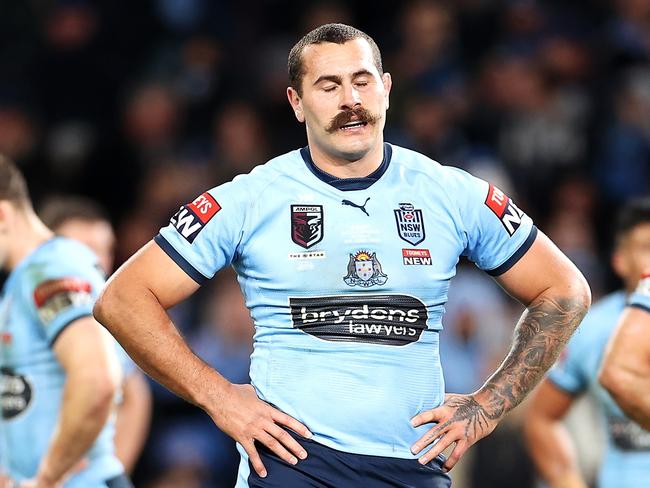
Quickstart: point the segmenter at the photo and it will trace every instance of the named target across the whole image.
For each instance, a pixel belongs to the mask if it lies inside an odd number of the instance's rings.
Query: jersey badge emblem
[[[376,253],[370,253],[366,251],[360,251],[354,254],[350,254],[347,270],[347,274],[344,278],[344,282],[350,286],[360,286],[366,288],[375,285],[382,285],[386,283],[388,276],[383,271],[380,263],[376,256]]]
[[[291,205],[291,237],[293,242],[306,249],[311,247],[319,242],[323,239],[324,233],[323,225],[324,219],[323,209],[322,205]]]
[[[403,240],[414,246],[422,242],[426,237],[425,232],[423,214],[421,209],[415,209],[411,203],[399,203],[399,209],[394,209],[394,213],[399,237]]]

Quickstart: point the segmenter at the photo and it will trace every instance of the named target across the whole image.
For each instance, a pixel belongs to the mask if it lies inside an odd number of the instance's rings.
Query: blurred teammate
[[[237,486],[450,487],[447,473],[470,445],[491,432],[502,417],[522,400],[552,363],[589,306],[590,292],[580,272],[500,190],[462,171],[440,165],[414,152],[383,142],[383,131],[391,84],[391,75],[383,72],[379,50],[371,37],[347,25],[327,24],[307,34],[290,52],[288,98],[297,119],[306,124],[308,146],[281,156],[202,195],[180,209],[165,229],[114,274],[95,309],[96,315],[146,371],[176,393],[203,408],[221,429],[237,440],[242,457]],[[438,350],[438,335],[447,289],[460,255],[466,255],[527,305],[508,358],[480,390],[470,395],[445,395]],[[223,266],[234,265],[256,326],[250,385],[233,385],[191,353],[164,310],[186,298]],[[445,447],[456,444],[448,461],[438,456]]]
[[[94,251],[105,274],[111,275],[113,268],[115,237],[111,223],[104,209],[92,200],[81,197],[55,197],[48,200],[40,210],[39,214],[44,223],[58,235],[78,240]],[[115,454],[122,463],[127,473],[132,472],[146,440],[151,416],[151,392],[143,374],[121,348],[117,350],[122,366],[124,378],[122,385],[120,402],[117,409],[115,423]]]
[[[594,396],[601,408],[608,439],[599,476],[599,488],[633,488],[650,487],[650,434],[623,414],[598,382],[598,373],[606,344],[624,310],[627,294],[634,290],[643,269],[650,267],[650,199],[632,201],[624,207],[619,216],[615,233],[616,242],[612,260],[613,269],[623,280],[626,289],[608,295],[595,304],[572,339],[561,359],[533,395],[526,418],[525,429],[529,449],[541,475],[553,487],[587,487],[578,469],[572,442],[561,421],[577,397],[585,392]]]
[[[15,165],[7,159],[0,157],[0,266],[10,272],[4,286],[0,303],[0,350],[2,417],[0,432],[4,461],[4,474],[24,487],[58,487],[69,476],[66,487],[122,487],[131,485],[123,473],[123,467],[113,453],[113,425],[108,419],[120,376],[120,369],[111,339],[92,317],[91,313],[95,298],[104,283],[94,255],[89,249],[72,240],[56,237],[39,219],[33,211],[24,179]]]

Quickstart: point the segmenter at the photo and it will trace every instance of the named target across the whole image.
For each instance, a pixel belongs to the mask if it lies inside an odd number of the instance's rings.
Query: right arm
[[[193,353],[175,327],[166,311],[195,292],[199,285],[191,278],[154,242],[150,242],[126,262],[111,278],[95,305],[94,312],[96,319],[107,328],[139,366],[153,378],[181,397],[205,410],[219,428],[236,440],[246,451],[254,468],[260,476],[265,476],[266,472],[254,444],[256,440],[265,445],[286,461],[295,464],[297,459],[306,457],[306,452],[280,425],[285,426],[306,437],[312,436],[306,427],[292,418],[258,399],[251,385],[233,385]]]
[[[648,333],[650,329],[650,312],[644,308],[627,307],[623,313],[618,326],[608,345],[599,376],[599,380],[626,414],[645,429],[650,430],[650,341]]]
[[[583,488],[587,487],[578,467],[574,445],[567,430],[562,421],[574,401],[574,396],[559,388],[550,379],[544,379],[532,395],[526,411],[524,426],[525,440],[530,454],[541,477],[548,483],[551,488]]]

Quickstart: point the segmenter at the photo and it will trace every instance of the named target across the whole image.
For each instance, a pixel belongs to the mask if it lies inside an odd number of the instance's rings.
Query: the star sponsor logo
[[[26,376],[17,373],[9,368],[4,367],[0,369],[0,406],[3,420],[11,420],[15,418],[25,411],[29,406],[33,397],[33,388],[31,383]]]

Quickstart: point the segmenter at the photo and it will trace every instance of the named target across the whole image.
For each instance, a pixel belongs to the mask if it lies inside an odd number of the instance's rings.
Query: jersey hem
[[[394,449],[376,445],[370,445],[366,448],[350,446],[351,447],[342,446],[325,438],[315,435],[311,440],[317,443],[340,452],[350,454],[368,456],[375,456],[402,459],[418,459],[409,449]]]
[[[538,232],[537,226],[533,225],[527,238],[513,254],[501,265],[491,270],[486,270],[487,273],[492,276],[499,276],[503,274],[513,267],[525,254],[530,248],[536,239]]]
[[[154,237],[154,241],[177,265],[191,278],[200,285],[204,284],[208,279],[190,263],[159,233]]]

